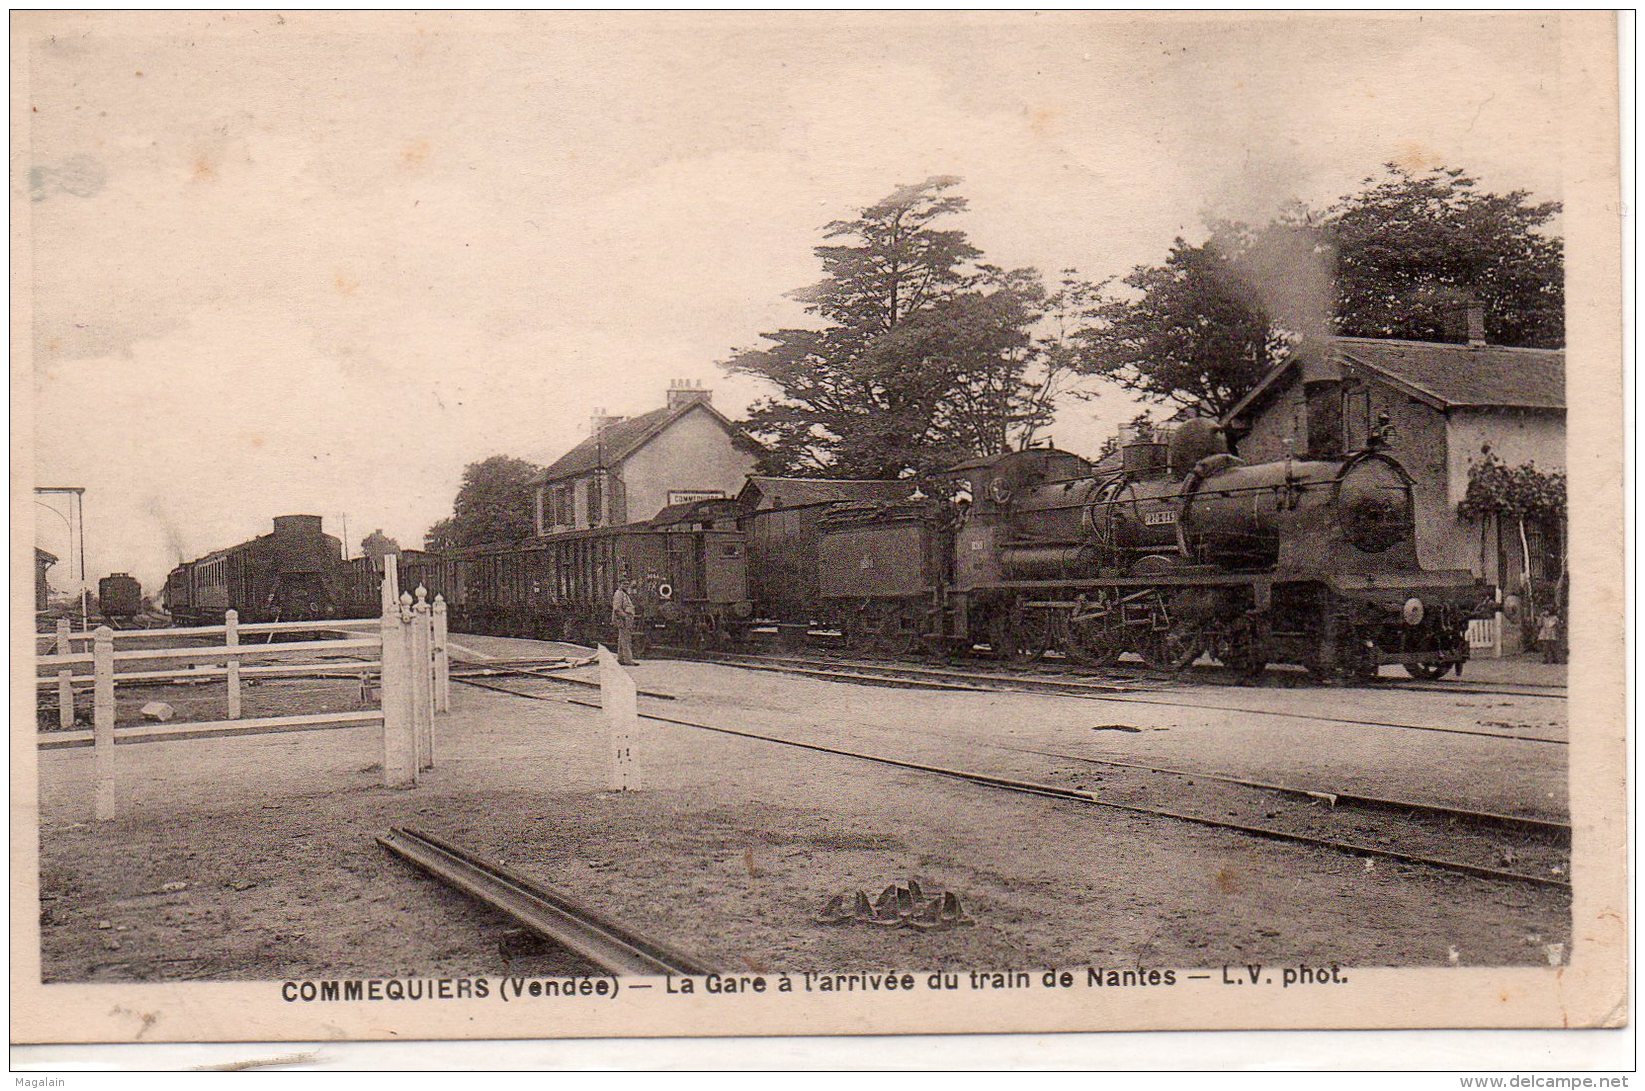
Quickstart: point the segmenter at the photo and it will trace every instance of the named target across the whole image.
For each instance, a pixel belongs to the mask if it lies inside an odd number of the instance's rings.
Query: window
[[[1342,404],[1343,422],[1343,439],[1345,451],[1357,451],[1367,449],[1370,445],[1371,415],[1371,398],[1369,388],[1357,384],[1344,391]]]

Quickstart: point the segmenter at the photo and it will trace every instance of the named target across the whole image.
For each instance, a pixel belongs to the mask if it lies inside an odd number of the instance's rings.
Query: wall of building
[[[635,522],[650,519],[668,503],[669,490],[711,491],[734,497],[755,467],[755,455],[738,448],[726,430],[707,409],[688,412],[631,455],[620,469],[626,500],[626,521]]]
[[[1419,562],[1427,569],[1472,568],[1478,561],[1477,527],[1471,539],[1465,538],[1448,493],[1448,446],[1445,414],[1372,376],[1349,376],[1343,392],[1350,419],[1345,429],[1352,448],[1362,444],[1367,424],[1386,412],[1394,430],[1388,450],[1412,476]],[[1303,456],[1306,448],[1302,383],[1293,380],[1274,396],[1252,423],[1251,431],[1239,442],[1239,455],[1251,463]]]
[[[1489,410],[1458,408],[1451,412],[1449,460],[1449,477],[1451,493],[1459,502],[1466,494],[1469,466],[1482,458],[1485,444],[1510,467],[1532,462],[1544,472],[1564,470],[1567,466],[1565,420],[1562,412],[1497,409]]]
[[[1385,411],[1395,428],[1388,448],[1413,477],[1418,556],[1425,569],[1465,569],[1499,587],[1510,600],[1524,600],[1523,557],[1517,527],[1464,521],[1456,511],[1467,492],[1469,466],[1483,457],[1484,444],[1511,466],[1533,461],[1546,472],[1566,468],[1566,439],[1563,413],[1496,409],[1453,409],[1446,414],[1371,376],[1357,376],[1367,397],[1356,401],[1350,394],[1345,400],[1352,414],[1363,414],[1373,423]],[[1302,453],[1305,435],[1301,382],[1293,382],[1272,398],[1239,445],[1240,456],[1255,463]],[[1521,630],[1511,617],[1503,627],[1503,651],[1510,654],[1521,647]],[[1348,424],[1349,436],[1365,434],[1363,419]]]

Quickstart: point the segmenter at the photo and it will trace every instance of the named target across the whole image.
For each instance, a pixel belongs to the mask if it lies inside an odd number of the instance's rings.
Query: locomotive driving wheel
[[[1419,680],[1437,680],[1452,669],[1453,664],[1446,662],[1438,662],[1436,663],[1406,663],[1402,665],[1409,676]]]
[[[1117,662],[1124,651],[1124,646],[1113,620],[1113,616],[1104,601],[1088,602],[1085,595],[1080,595],[1072,613],[1063,616],[1061,624],[1063,650],[1070,660],[1083,667],[1107,667]]]
[[[1146,665],[1155,670],[1173,672],[1184,670],[1198,658],[1203,649],[1203,638],[1198,628],[1185,624],[1176,624],[1161,630],[1149,630],[1138,643],[1136,650]]]
[[[1151,669],[1177,673],[1190,666],[1206,648],[1215,612],[1215,599],[1205,595],[1181,595],[1168,602],[1164,595],[1156,593],[1150,605],[1150,626],[1139,636],[1134,649]]]

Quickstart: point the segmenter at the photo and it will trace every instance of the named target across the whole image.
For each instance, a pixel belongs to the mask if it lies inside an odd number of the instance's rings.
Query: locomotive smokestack
[[[1343,419],[1341,395],[1342,368],[1330,343],[1323,339],[1310,338],[1300,346],[1305,407],[1307,457],[1316,460],[1339,458],[1344,452]]]

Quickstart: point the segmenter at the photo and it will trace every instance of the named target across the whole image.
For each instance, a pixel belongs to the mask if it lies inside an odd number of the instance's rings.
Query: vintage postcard
[[[17,13],[12,16],[12,1042],[24,1044],[1302,1028],[1613,1028],[1629,1021],[1618,20],[1608,12],[1330,13],[268,13]]]

